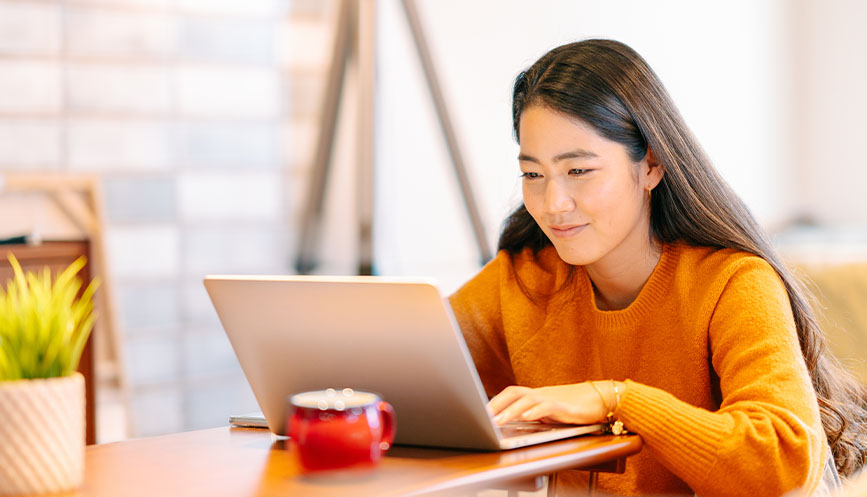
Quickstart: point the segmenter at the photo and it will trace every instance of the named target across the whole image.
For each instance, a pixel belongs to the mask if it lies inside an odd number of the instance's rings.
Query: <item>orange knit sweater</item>
[[[534,387],[608,379],[625,380],[627,386],[616,415],[629,430],[642,436],[644,450],[628,460],[625,474],[599,474],[598,489],[620,495],[675,495],[696,493],[701,496],[778,496],[792,490],[809,494],[819,481],[828,450],[811,382],[800,351],[787,294],[774,270],[763,259],[741,252],[673,244],[665,245],[658,265],[634,302],[624,310],[598,311],[590,282],[584,267],[572,267],[562,261],[551,246],[534,255],[529,249],[512,257],[503,252],[449,299],[489,397],[511,384]],[[559,485],[586,488],[586,472],[570,471],[559,474]]]

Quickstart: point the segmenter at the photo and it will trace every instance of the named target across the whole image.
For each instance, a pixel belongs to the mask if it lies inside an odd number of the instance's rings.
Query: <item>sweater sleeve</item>
[[[507,386],[516,384],[505,339],[500,301],[500,276],[502,265],[509,263],[507,253],[501,252],[474,277],[449,298],[450,303],[489,399]]]
[[[787,293],[774,270],[763,260],[749,256],[739,261],[729,278],[721,283],[723,287],[710,319],[708,335],[712,366],[719,377],[722,400],[720,409],[714,412],[693,406],[660,389],[628,381],[617,415],[628,429],[641,435],[646,444],[669,469],[685,481],[699,496],[778,496],[793,490],[809,494],[819,481],[827,448],[813,388],[801,354]]]

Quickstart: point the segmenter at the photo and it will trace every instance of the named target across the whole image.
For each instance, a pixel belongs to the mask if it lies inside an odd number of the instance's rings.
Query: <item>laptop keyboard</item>
[[[511,422],[504,425],[500,426],[500,430],[503,437],[511,437],[536,433],[545,432],[566,427],[572,425],[552,424],[536,422]]]

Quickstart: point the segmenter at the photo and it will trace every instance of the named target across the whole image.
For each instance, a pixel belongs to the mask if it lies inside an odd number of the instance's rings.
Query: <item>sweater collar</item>
[[[577,267],[576,279],[579,286],[579,291],[587,297],[583,301],[588,303],[589,310],[600,325],[621,325],[635,323],[659,307],[658,303],[662,300],[673,279],[681,248],[679,244],[664,243],[659,260],[649,278],[633,302],[624,309],[609,311],[598,309],[591,281],[584,266]]]

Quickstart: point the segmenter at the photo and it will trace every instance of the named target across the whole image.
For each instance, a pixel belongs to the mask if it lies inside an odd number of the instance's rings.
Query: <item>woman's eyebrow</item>
[[[590,151],[582,149],[578,149],[567,152],[555,156],[551,161],[555,163],[563,160],[572,159],[589,159],[598,157],[598,155]],[[524,161],[536,163],[540,162],[536,157],[521,153],[518,157],[518,161]]]

